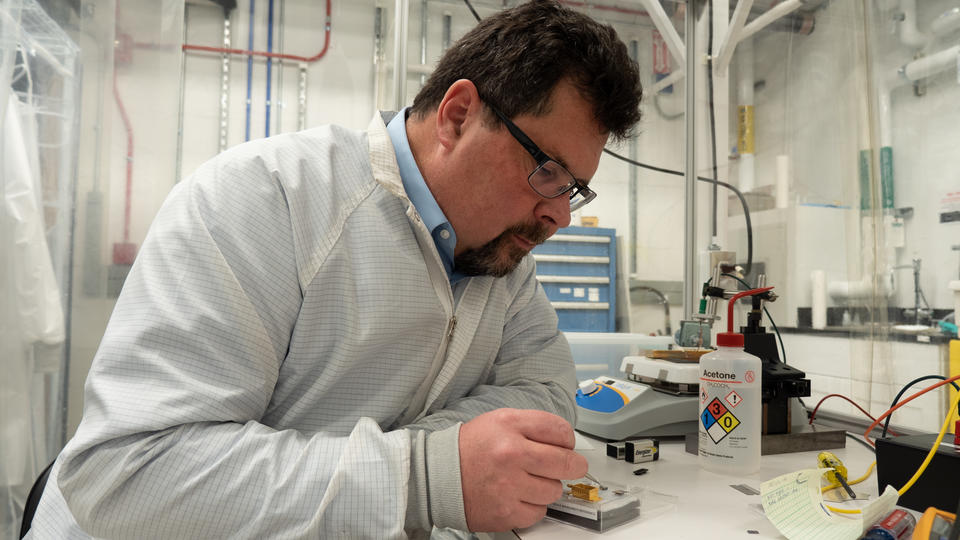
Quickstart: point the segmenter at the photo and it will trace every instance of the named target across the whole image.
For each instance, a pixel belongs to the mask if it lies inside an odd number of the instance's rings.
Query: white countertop
[[[755,506],[760,504],[760,495],[748,495],[730,486],[744,484],[758,490],[762,482],[792,471],[817,467],[817,451],[763,456],[760,470],[752,475],[741,477],[721,475],[703,470],[698,465],[697,456],[686,453],[681,439],[661,440],[661,455],[658,461],[636,464],[615,460],[606,456],[605,443],[584,436],[593,449],[577,449],[588,459],[591,474],[600,480],[640,486],[651,493],[647,513],[644,508],[645,498],[641,503],[641,514],[639,518],[601,534],[547,519],[529,528],[518,531],[522,539],[581,539],[590,538],[623,539],[649,538],[654,539],[759,539],[784,538]],[[851,478],[857,478],[865,472],[874,459],[873,455],[866,447],[846,438],[847,448],[830,450],[847,466]],[[874,499],[877,495],[876,473],[853,488],[859,496],[868,495]],[[645,475],[635,477],[631,472],[640,466],[649,469]],[[517,538],[513,533],[500,533],[495,538]]]

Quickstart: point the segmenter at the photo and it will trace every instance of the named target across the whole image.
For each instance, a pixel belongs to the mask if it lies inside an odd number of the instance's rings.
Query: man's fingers
[[[575,437],[572,426],[562,417],[544,411],[534,410],[505,410],[504,414],[508,415],[508,422],[527,438],[534,441],[566,448],[573,449],[575,445]]]
[[[556,501],[563,495],[563,486],[560,480],[549,479],[530,475],[523,481],[523,485],[518,494],[521,501],[536,505],[546,505]]]
[[[562,496],[561,480],[583,477],[587,470],[586,460],[574,451],[575,439],[572,427],[567,421],[556,415],[537,410],[498,409],[480,415],[460,426],[459,445],[464,508],[468,526],[474,531],[507,530],[512,527],[526,527],[542,519],[546,512],[546,505]]]
[[[541,520],[546,514],[546,506],[520,501],[517,506],[517,510],[515,514],[513,522],[516,523],[515,528],[525,528],[533,525]]]
[[[524,458],[523,468],[528,473],[548,479],[561,480],[582,478],[588,470],[588,464],[586,459],[575,451],[547,444],[530,442],[527,447]]]

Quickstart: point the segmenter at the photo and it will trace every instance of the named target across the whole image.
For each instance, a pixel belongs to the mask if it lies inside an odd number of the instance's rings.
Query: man
[[[593,198],[588,184],[608,136],[625,137],[637,120],[640,89],[637,71],[612,29],[549,1],[535,1],[487,18],[450,50],[410,108],[386,120],[377,114],[366,133],[329,126],[238,146],[209,162],[173,191],[155,220],[121,294],[86,383],[83,422],[53,468],[33,526],[35,537],[184,538],[404,537],[424,535],[434,527],[476,531],[506,530],[535,523],[562,491],[561,480],[581,477],[587,470],[584,458],[573,451],[574,372],[567,343],[557,328],[557,317],[536,281],[529,250],[569,222],[570,209]]]

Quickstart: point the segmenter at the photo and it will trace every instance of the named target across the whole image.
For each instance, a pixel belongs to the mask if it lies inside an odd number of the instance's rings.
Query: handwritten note
[[[825,470],[809,469],[786,474],[761,484],[761,497],[765,514],[779,531],[790,540],[855,540],[861,536],[866,528],[892,510],[898,500],[898,493],[889,485],[882,495],[861,509],[862,513],[851,515],[852,519],[831,514],[823,504],[820,486],[820,479]]]

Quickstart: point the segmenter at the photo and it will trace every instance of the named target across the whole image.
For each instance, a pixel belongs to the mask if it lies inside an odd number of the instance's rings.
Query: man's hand
[[[561,417],[539,410],[498,409],[481,415],[461,426],[459,437],[460,464],[464,506],[467,524],[471,532],[504,531],[519,527],[527,527],[542,519],[546,512],[546,505],[558,499],[563,493],[561,480],[581,478],[588,470],[586,459],[574,451],[575,439],[573,430],[569,423]]]

